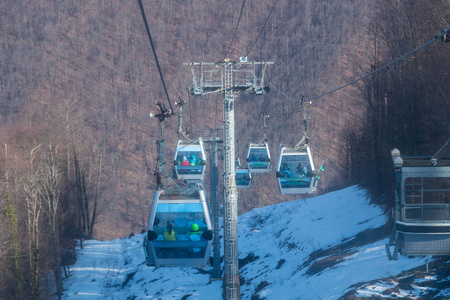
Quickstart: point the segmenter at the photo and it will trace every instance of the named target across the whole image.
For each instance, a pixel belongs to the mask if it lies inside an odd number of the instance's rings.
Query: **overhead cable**
[[[225,54],[225,58],[227,58],[227,54],[228,55],[233,43],[239,26],[243,11],[245,6],[246,0],[243,0],[243,1],[240,13],[238,20],[238,22],[235,29],[231,42],[228,49]]]
[[[296,103],[299,102],[299,101],[292,98],[282,92],[274,86],[272,85],[274,84],[269,84],[271,88],[275,89],[276,91],[288,99]]]
[[[407,57],[421,49],[426,47],[436,41],[440,39],[447,33],[448,35],[450,28],[442,31],[442,33],[438,35],[433,39],[429,41],[415,49],[402,56],[367,74],[342,86],[341,86],[323,94],[310,98],[298,101],[286,95],[279,90],[270,83],[271,87],[290,100],[296,102],[309,102],[325,96],[333,93],[355,83],[370,76]]]
[[[171,111],[170,114],[173,114],[174,110],[173,110],[169,95],[167,90],[162,72],[160,67],[155,48],[148,24],[143,5],[141,1],[142,0],[138,0],[139,2],[140,7],[142,15],[146,29],[149,39],[152,50],[156,63],[157,67],[162,83]]]
[[[277,2],[279,1],[277,0],[275,0],[274,5],[273,3],[272,8],[267,18],[266,19],[264,24],[257,37],[255,41],[250,48],[246,54],[245,57],[248,57],[249,53],[250,53],[257,42],[259,38],[264,30],[266,25],[267,25],[268,21],[269,20],[272,13],[273,12]]]

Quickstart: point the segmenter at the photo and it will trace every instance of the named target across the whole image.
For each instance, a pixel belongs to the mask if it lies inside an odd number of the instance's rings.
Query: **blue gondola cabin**
[[[176,179],[185,180],[197,180],[199,181],[204,180],[206,169],[206,157],[204,151],[203,143],[201,139],[194,141],[187,141],[179,140],[177,144],[174,160],[174,171]]]
[[[201,188],[186,188],[181,190],[165,190],[159,189],[155,191],[154,199],[149,219],[147,235],[144,238],[144,249],[147,265],[159,267],[207,267],[209,263],[209,259],[212,240],[212,230],[208,204],[205,191]]]
[[[298,149],[291,148],[281,145],[280,148],[280,154],[278,162],[276,175],[281,195],[282,194],[310,194],[316,191],[316,180],[314,166],[310,150],[308,145],[305,145]]]
[[[257,144],[250,143],[247,155],[247,160],[248,168],[249,172],[254,173],[266,173],[270,171],[271,167],[271,161],[269,149],[267,143]]]

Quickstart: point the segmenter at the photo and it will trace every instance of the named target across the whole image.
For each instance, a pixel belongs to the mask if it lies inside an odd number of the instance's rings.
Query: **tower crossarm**
[[[232,85],[234,94],[242,92],[260,95],[267,93],[270,90],[269,85],[264,85],[265,72],[267,65],[273,64],[273,62],[238,62],[227,60],[226,61],[213,63],[198,62],[184,63],[191,68],[193,79],[193,85],[189,90],[192,95],[200,96],[205,94],[216,93],[226,93],[225,71],[222,67],[224,63],[234,66],[231,71],[233,80]]]

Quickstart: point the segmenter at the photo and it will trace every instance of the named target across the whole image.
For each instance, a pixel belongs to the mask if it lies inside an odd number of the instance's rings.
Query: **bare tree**
[[[4,215],[6,219],[0,218],[0,232],[2,233],[0,239],[0,294],[3,294],[12,298],[20,298],[24,296],[24,283],[25,285],[24,275],[22,271],[22,265],[21,246],[19,232],[19,217],[17,213],[16,203],[11,199],[9,182],[10,178],[8,159],[8,146],[5,142],[4,146],[5,154],[4,159],[2,164],[4,177],[2,180],[5,188],[1,190],[0,206],[1,210],[0,211],[2,216]]]
[[[29,243],[28,252],[31,277],[31,283],[33,298],[37,300],[40,298],[39,283],[40,269],[39,271],[40,261],[40,227],[42,219],[42,212],[43,206],[41,194],[42,190],[40,179],[41,177],[40,166],[35,167],[34,160],[36,157],[36,153],[42,145],[41,144],[30,151],[29,172],[22,182],[25,195],[25,200],[27,212],[27,224]]]
[[[98,212],[98,201],[100,188],[102,167],[102,154],[100,150],[97,150],[92,153],[92,157],[88,155],[86,160],[81,160],[77,152],[75,150],[74,153],[75,187],[74,186],[76,193],[78,206],[80,225],[81,237],[90,238],[92,237],[95,224]]]
[[[18,217],[15,205],[11,200],[10,195],[6,191],[5,200],[5,208],[4,213],[7,219],[6,223],[10,230],[2,230],[1,233],[6,233],[0,240],[0,258],[0,271],[4,265],[6,270],[10,269],[10,265],[12,268],[12,272],[6,272],[6,279],[0,281],[4,283],[14,283],[14,287],[13,289],[7,284],[3,284],[2,289],[10,289],[10,292],[5,292],[5,296],[9,293],[15,297],[20,298],[24,296],[24,286],[25,282],[24,275],[22,271],[22,258],[20,249],[21,247],[18,225]],[[5,273],[5,272],[2,272],[2,278]],[[12,264],[8,263],[12,261]]]
[[[49,149],[43,152],[44,160],[43,159],[42,189],[41,196],[50,230],[49,245],[48,245],[51,252],[52,262],[51,266],[53,270],[55,277],[58,299],[60,299],[63,291],[61,263],[60,230],[59,218],[61,213],[59,209],[59,206],[62,195],[64,189],[61,175],[55,155],[57,151],[57,148],[53,148],[49,143]]]

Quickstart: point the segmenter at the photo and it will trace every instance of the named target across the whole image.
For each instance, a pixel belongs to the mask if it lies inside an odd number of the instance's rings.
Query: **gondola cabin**
[[[291,148],[280,144],[280,151],[276,174],[279,187],[281,194],[309,194],[316,191],[316,182],[314,166],[309,146],[304,144],[300,149]]]
[[[398,259],[398,253],[404,255],[450,255],[450,157],[444,157],[434,166],[429,157],[400,157],[400,152],[395,148],[392,153],[396,175],[396,204],[394,212],[394,226],[389,242],[386,246],[387,254],[389,259]],[[394,247],[392,254],[390,250],[390,246]]]
[[[248,168],[249,172],[254,173],[266,173],[270,171],[271,165],[270,154],[267,142],[259,144],[250,143],[248,148],[247,159]]]
[[[236,182],[236,187],[239,188],[250,188],[251,182],[251,174],[248,169],[238,169],[240,168],[236,169],[236,174],[235,178]]]
[[[195,141],[187,141],[179,140],[177,144],[174,160],[174,171],[176,179],[185,180],[203,180],[205,175],[206,169],[206,157],[204,151],[203,143],[202,139],[199,139]]]
[[[212,240],[212,231],[209,206],[206,197],[205,191],[201,188],[186,188],[182,190],[167,190],[159,189],[155,191],[153,203],[149,218],[148,229],[147,234],[144,238],[144,248],[146,264],[151,266],[162,267],[207,267],[209,263],[209,259]]]

